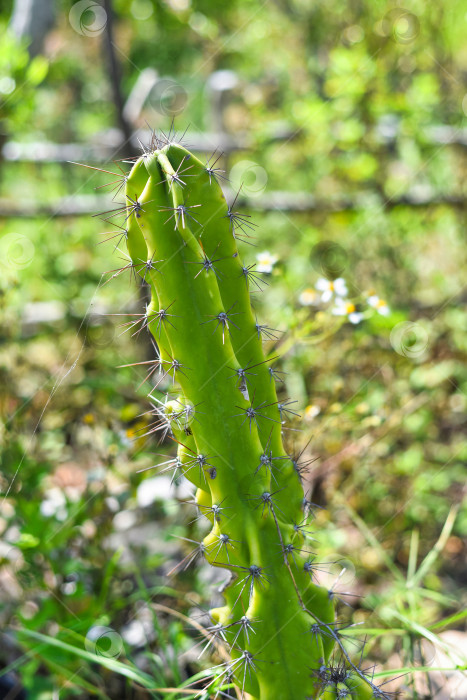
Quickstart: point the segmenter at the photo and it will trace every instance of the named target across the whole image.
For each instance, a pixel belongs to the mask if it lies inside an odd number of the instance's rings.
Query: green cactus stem
[[[198,509],[213,525],[200,548],[211,565],[230,571],[230,579],[224,590],[225,606],[212,610],[212,634],[230,649],[231,661],[212,670],[214,675],[258,700],[304,700],[308,698],[360,698],[385,697],[350,660],[342,645],[335,619],[335,602],[332,593],[316,583],[316,569],[306,526],[313,515],[300,481],[301,466],[284,448],[282,431],[287,405],[277,400],[272,357],[265,353],[265,341],[274,338],[277,332],[259,324],[251,308],[250,288],[260,284],[252,266],[244,266],[236,244],[254,234],[254,223],[227,204],[219,182],[223,175],[210,161],[205,164],[170,137],[154,138],[125,179],[125,207],[118,212],[123,217],[131,269],[150,289],[151,300],[141,324],[150,330],[159,349],[158,366],[162,376],[171,377],[180,390],[163,405],[163,419],[178,443],[178,456],[169,467],[195,484]],[[336,648],[346,658],[346,673],[333,673],[331,655]]]

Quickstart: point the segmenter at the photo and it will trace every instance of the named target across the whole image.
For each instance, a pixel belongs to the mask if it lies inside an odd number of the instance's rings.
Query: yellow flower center
[[[346,305],[346,310],[347,314],[350,314],[354,312],[356,308],[354,304],[350,303]]]

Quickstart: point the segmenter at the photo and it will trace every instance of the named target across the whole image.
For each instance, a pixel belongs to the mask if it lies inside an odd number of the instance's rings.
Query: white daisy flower
[[[278,260],[277,256],[273,255],[268,251],[264,251],[257,254],[256,259],[257,259],[256,272],[271,273],[275,264]]]
[[[359,323],[363,318],[363,313],[357,312],[354,304],[347,299],[343,299],[338,296],[335,301],[335,305],[332,310],[332,314],[340,316],[346,316],[350,323],[355,325]]]
[[[371,294],[367,299],[367,303],[372,307],[380,314],[384,316],[389,316],[390,310],[385,300],[381,299],[377,295]]]
[[[321,292],[321,302],[329,302],[335,294],[336,297],[344,297],[349,293],[344,278],[338,278],[332,281],[324,278],[317,279],[317,281],[315,286],[317,290]]]
[[[319,406],[315,404],[311,404],[306,407],[304,413],[304,417],[305,421],[310,422],[321,412],[321,410]]]
[[[319,300],[317,292],[311,288],[306,288],[300,295],[298,301],[303,306],[311,306],[317,304]]]

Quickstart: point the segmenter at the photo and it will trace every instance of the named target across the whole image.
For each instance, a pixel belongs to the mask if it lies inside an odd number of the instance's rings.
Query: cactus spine
[[[273,368],[263,349],[263,336],[271,337],[274,331],[258,324],[251,309],[249,288],[254,279],[250,268],[244,267],[236,243],[253,228],[248,218],[229,208],[219,185],[220,170],[203,163],[170,137],[154,137],[151,144],[136,161],[126,179],[125,229],[131,269],[150,287],[151,299],[143,320],[157,342],[159,370],[179,383],[180,395],[164,405],[165,418],[178,444],[178,456],[172,465],[195,485],[198,508],[213,524],[201,547],[210,564],[230,570],[232,576],[224,591],[226,606],[211,611],[213,637],[224,641],[231,651],[231,661],[217,668],[217,673],[257,700],[353,697],[361,699],[384,696],[349,659],[339,639],[332,594],[314,582],[313,554],[308,550],[306,525],[310,517],[310,504],[305,500],[300,479],[300,465],[285,451],[282,439],[282,406],[277,400]],[[334,669],[329,659],[336,646],[346,661],[345,668]]]

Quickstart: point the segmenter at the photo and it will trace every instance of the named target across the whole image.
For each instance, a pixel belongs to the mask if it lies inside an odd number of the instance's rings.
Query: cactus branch
[[[215,682],[234,683],[240,696],[262,700],[351,697],[362,700],[387,696],[352,659],[344,646],[345,635],[336,619],[336,601],[343,593],[319,585],[319,576],[326,568],[308,547],[316,534],[309,524],[314,505],[304,496],[301,479],[311,460],[289,454],[282,443],[288,420],[300,417],[291,398],[278,399],[275,388],[283,373],[269,364],[278,358],[265,353],[264,345],[277,340],[279,331],[259,322],[251,307],[250,292],[260,292],[266,284],[254,267],[243,263],[236,242],[252,235],[256,228],[250,217],[235,210],[240,190],[229,207],[219,183],[226,179],[215,152],[204,164],[176,140],[173,126],[168,133],[152,134],[151,142],[135,160],[127,177],[112,173],[126,188],[122,205],[103,214],[105,220],[121,218],[114,236],[127,243],[129,260],[121,269],[108,271],[111,280],[126,272],[149,288],[151,300],[145,312],[123,324],[137,336],[144,329],[153,334],[155,359],[133,364],[147,373],[142,383],[149,381],[156,387],[170,383],[179,393],[163,401],[150,393],[152,404],[146,435],[158,432],[171,437],[177,446],[177,456],[159,464],[160,472],[188,478],[196,488],[197,518],[207,518],[212,528],[202,541],[180,538],[191,549],[171,573],[186,568],[202,556],[212,565],[226,570],[230,577],[223,589],[225,605],[211,611],[206,643],[199,656],[220,644],[230,651],[230,660],[214,668],[205,692],[212,692]],[[331,654],[337,649],[342,660],[336,665]],[[213,697],[225,696],[219,689]]]

